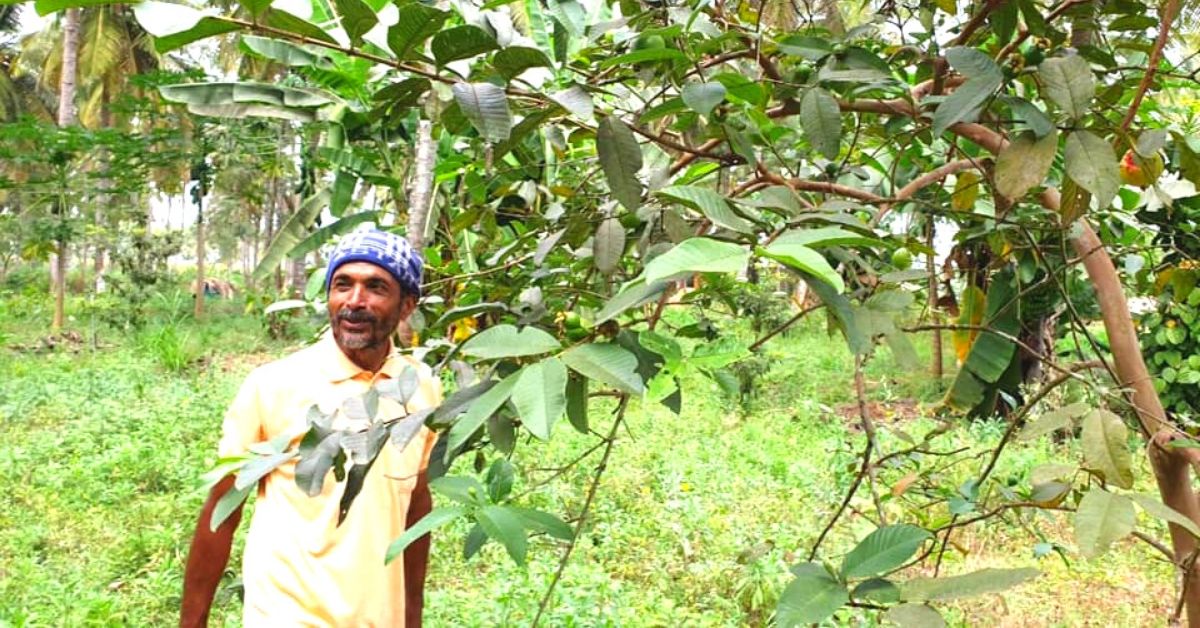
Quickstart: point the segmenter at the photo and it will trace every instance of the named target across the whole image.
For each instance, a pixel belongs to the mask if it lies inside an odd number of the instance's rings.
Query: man
[[[247,628],[262,626],[420,626],[429,546],[429,535],[407,547],[402,559],[383,565],[388,544],[432,509],[425,470],[436,436],[424,427],[403,451],[385,445],[341,526],[337,524],[339,502],[344,486],[329,475],[319,496],[310,498],[295,483],[295,461],[286,463],[262,479],[243,558],[244,624]],[[307,430],[307,410],[315,403],[327,414],[340,406],[344,398],[360,395],[381,379],[398,376],[408,367],[418,368],[421,384],[406,410],[412,412],[441,402],[440,385],[427,368],[411,358],[394,353],[390,338],[397,325],[414,310],[420,289],[422,260],[402,237],[374,230],[354,232],[342,239],[331,258],[326,283],[331,331],[316,344],[251,372],[225,416],[219,450],[222,457],[243,454],[250,445],[288,433],[294,448]],[[233,534],[240,520],[241,508],[212,533],[208,521],[218,500],[234,483],[231,475],[214,486],[202,510],[186,565],[181,617],[182,626],[205,626],[216,589],[228,561]],[[381,398],[379,415],[386,419],[403,414],[397,403]],[[352,426],[344,416],[336,429]]]

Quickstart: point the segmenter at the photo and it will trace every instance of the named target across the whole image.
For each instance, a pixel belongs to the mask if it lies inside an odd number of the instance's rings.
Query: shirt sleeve
[[[246,453],[250,445],[264,440],[259,386],[257,381],[256,372],[252,372],[243,383],[236,396],[225,413],[222,424],[222,433],[218,448],[219,457],[237,456]]]

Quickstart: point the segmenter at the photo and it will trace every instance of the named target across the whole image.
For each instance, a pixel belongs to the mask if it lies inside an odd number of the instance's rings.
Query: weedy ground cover
[[[0,318],[0,330],[9,348],[0,349],[0,587],[0,625],[169,625],[176,619],[183,560],[203,495],[197,479],[213,461],[220,417],[240,381],[253,366],[292,349],[296,342],[267,341],[261,325],[230,306],[215,310],[203,324],[162,314],[138,335],[108,332],[97,351],[83,345],[35,352],[40,320],[19,314]],[[745,404],[733,401],[706,377],[686,382],[682,415],[656,405],[634,405],[605,472],[592,516],[548,611],[546,626],[730,626],[766,624],[791,564],[802,560],[854,475],[855,454],[863,447],[851,385],[852,362],[841,338],[828,338],[820,321],[811,320],[764,347],[770,366]],[[948,607],[952,622],[973,625],[1133,625],[1147,617],[1164,617],[1172,596],[1170,569],[1141,544],[1129,539],[1092,565],[1071,554],[1070,518],[1064,515],[1041,514],[997,520],[953,537],[941,573],[956,573],[988,566],[1036,566],[1044,575],[1017,590]],[[516,567],[494,543],[468,562],[461,557],[465,526],[445,528],[435,539],[427,599],[430,626],[527,626],[562,554],[560,545],[544,538],[535,541],[527,567]],[[562,421],[549,445],[523,444],[512,460],[519,470],[514,494],[530,505],[569,516],[578,511],[600,455],[595,451],[578,466],[562,469],[595,444]],[[877,413],[885,450],[932,428],[938,386],[925,373],[900,371],[883,349],[866,371],[871,411]],[[949,500],[981,463],[978,454],[1000,437],[1000,423],[979,421],[937,440],[939,450],[966,449],[932,471]],[[1067,446],[1045,439],[1009,449],[994,476],[1017,491],[1037,464],[1078,458]],[[870,499],[863,495],[834,531],[822,554],[834,560],[872,529]],[[878,478],[887,511],[894,521],[931,515],[906,511],[903,485],[911,469],[901,465],[884,469]],[[214,625],[240,626],[236,568],[227,579],[214,612]],[[190,340],[183,356],[156,345],[167,333]],[[592,405],[592,425],[603,427],[610,419],[602,401]],[[468,455],[456,463],[452,474],[473,474],[475,461]],[[875,622],[869,610],[838,619],[855,625]]]

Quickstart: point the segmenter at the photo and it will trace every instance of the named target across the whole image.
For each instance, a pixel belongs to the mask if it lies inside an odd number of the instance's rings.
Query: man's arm
[[[213,487],[202,509],[190,548],[185,571],[180,626],[186,628],[207,626],[210,609],[217,588],[228,562],[234,533],[242,515],[241,505],[214,532],[210,530],[210,522],[213,510],[222,496],[233,487],[235,477],[231,475],[224,478]]]
[[[407,628],[418,628],[422,625],[423,595],[432,535],[428,533],[412,543],[404,550],[403,561],[405,589],[405,616]],[[411,495],[405,527],[410,528],[432,510],[432,499],[426,471],[421,471]]]

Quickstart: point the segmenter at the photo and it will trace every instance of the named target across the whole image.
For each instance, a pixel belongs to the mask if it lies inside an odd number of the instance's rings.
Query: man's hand
[[[218,585],[228,563],[233,537],[242,515],[241,505],[214,531],[210,531],[210,522],[213,510],[222,496],[233,487],[235,476],[227,476],[212,488],[199,517],[186,564],[180,620],[180,627],[189,628],[207,626],[210,609]]]

